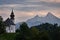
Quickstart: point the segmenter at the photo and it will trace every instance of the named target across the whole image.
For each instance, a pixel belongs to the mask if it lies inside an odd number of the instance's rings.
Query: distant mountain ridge
[[[34,26],[41,25],[39,24],[45,23],[49,23],[53,24],[58,23],[56,24],[60,25],[60,19],[52,14],[53,13],[48,12],[48,14],[44,17],[39,17],[37,14],[36,16],[32,18],[27,20],[26,23],[27,23],[29,27]]]
[[[55,24],[56,22],[59,26],[60,24],[60,19],[52,14],[53,13],[48,12],[48,14],[44,17],[39,17],[37,14],[36,16],[32,18],[27,20],[26,23],[27,23],[29,27],[35,26],[45,23]],[[16,29],[20,27],[20,24],[23,22],[18,22],[20,23],[16,23]]]

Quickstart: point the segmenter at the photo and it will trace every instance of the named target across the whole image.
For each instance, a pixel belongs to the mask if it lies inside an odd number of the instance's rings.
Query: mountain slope
[[[27,23],[29,27],[38,25],[44,23],[49,23],[53,24],[58,23],[56,24],[60,25],[60,19],[55,16],[51,13],[50,12],[44,17],[39,17],[37,14],[35,17],[28,20],[25,22]]]

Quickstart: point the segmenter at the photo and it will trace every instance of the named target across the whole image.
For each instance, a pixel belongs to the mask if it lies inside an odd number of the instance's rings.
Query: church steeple
[[[10,17],[13,21],[15,16],[14,14],[13,9],[10,16]]]

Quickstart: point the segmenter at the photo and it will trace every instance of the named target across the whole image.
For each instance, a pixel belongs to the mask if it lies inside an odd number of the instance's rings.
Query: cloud
[[[50,10],[54,9],[55,10],[60,8],[60,3],[56,3],[52,2],[54,3],[46,2],[29,2],[31,3],[21,4],[10,4],[0,5],[0,9],[2,10],[6,9],[10,9],[14,8],[15,10],[26,11],[35,11],[46,10]]]
[[[52,1],[54,2],[46,2],[47,0],[0,0],[0,5],[1,3],[0,8],[0,9],[4,9],[2,10],[7,9],[12,9],[13,8],[17,10],[24,11],[29,11],[36,10],[34,11],[38,10],[36,11],[45,10],[50,9],[48,10],[53,9],[59,9],[60,7],[60,3],[58,2],[56,3],[55,1],[60,1],[58,0],[50,0],[48,1]]]
[[[60,2],[60,0],[0,0],[0,4],[24,4],[28,2],[42,2],[40,1],[47,2],[56,2],[54,3],[59,2]]]
[[[43,16],[49,12],[51,12],[57,16],[60,17],[59,14],[60,16],[60,1],[58,0],[0,0],[0,15],[1,15],[5,18],[9,17],[10,14],[12,9],[14,9],[14,12],[16,16],[16,20],[18,20],[22,21],[23,19],[23,21],[28,19],[29,18],[34,17],[32,16],[39,15],[39,16],[43,15]]]

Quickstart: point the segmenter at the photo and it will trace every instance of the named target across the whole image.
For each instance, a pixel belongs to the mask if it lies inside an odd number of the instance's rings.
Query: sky
[[[13,9],[15,16],[15,22],[19,22],[26,21],[31,18],[37,15],[39,15],[41,17],[45,16],[45,14],[46,16],[48,12],[52,12],[51,13],[59,18],[60,18],[60,0],[0,0],[0,17],[1,15],[4,19],[5,21],[9,16],[10,18],[10,16],[12,9]]]

